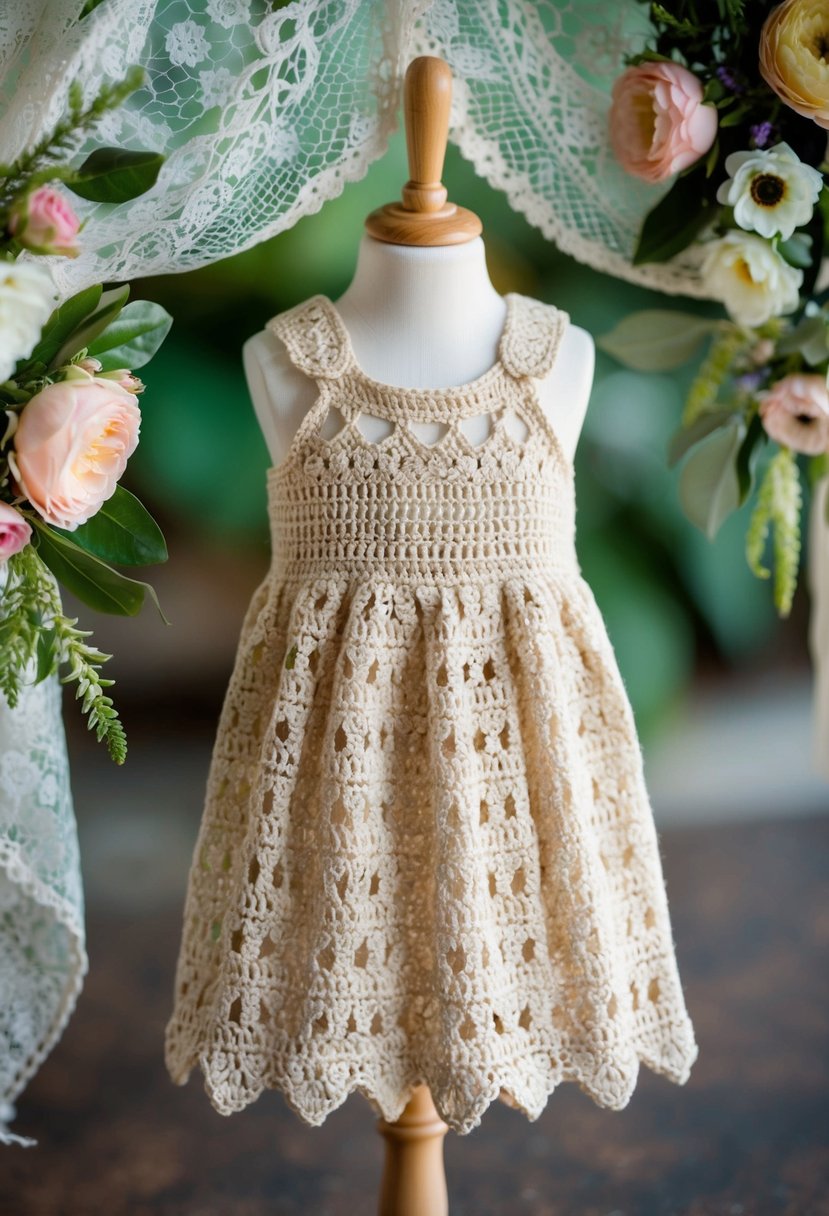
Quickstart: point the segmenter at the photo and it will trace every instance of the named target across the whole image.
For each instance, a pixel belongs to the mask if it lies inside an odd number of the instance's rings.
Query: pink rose
[[[829,398],[825,376],[814,374],[790,374],[775,383],[765,396],[760,407],[761,422],[769,436],[781,444],[808,455],[818,455],[829,450]]]
[[[700,81],[689,71],[676,63],[647,62],[629,68],[614,82],[610,114],[610,138],[616,158],[628,173],[651,182],[660,181],[693,164],[710,149],[717,135],[717,111],[713,106],[702,103],[703,90]]]
[[[0,502],[0,562],[4,562],[10,557],[24,548],[29,542],[31,535],[31,527],[15,509],[4,502]]]
[[[13,208],[9,222],[9,231],[23,247],[38,254],[56,254],[74,258],[80,253],[75,239],[81,226],[78,218],[64,196],[50,187],[44,186],[37,189],[23,199]]]
[[[51,384],[33,397],[23,409],[14,438],[15,451],[8,460],[21,490],[46,522],[71,531],[94,515],[113,492],[137,443],[141,416],[134,395],[113,382],[84,377]]]

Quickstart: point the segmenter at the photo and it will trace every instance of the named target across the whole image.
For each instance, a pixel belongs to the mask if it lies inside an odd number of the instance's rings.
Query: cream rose
[[[814,374],[790,374],[775,383],[765,396],[760,407],[760,417],[766,431],[774,440],[799,452],[814,456],[829,450],[829,398],[825,376]]]
[[[4,562],[10,557],[24,548],[29,542],[31,535],[31,528],[27,521],[12,506],[0,501],[0,563]]]
[[[51,276],[46,268],[29,262],[8,262],[0,260],[0,382],[11,378],[18,360],[28,358],[40,338],[42,328],[51,313],[57,296]]]
[[[786,0],[770,13],[762,28],[759,47],[759,63],[761,75],[786,105],[824,128],[829,129],[829,0]]]
[[[716,108],[702,103],[703,90],[700,81],[689,71],[677,63],[647,62],[627,69],[614,83],[610,116],[610,137],[615,156],[625,170],[635,176],[654,182],[660,181],[693,164],[710,149],[716,136],[718,123]]]
[[[706,246],[707,251],[701,267],[701,274],[709,294],[723,303],[731,316],[738,324],[749,327],[761,325],[772,317],[790,312],[797,307],[803,273],[786,262],[767,241],[757,236],[733,231]]]
[[[9,462],[21,491],[46,522],[71,531],[91,518],[113,493],[137,444],[141,414],[134,395],[114,383],[85,375],[47,386],[24,406],[14,438],[14,453],[9,453]]]

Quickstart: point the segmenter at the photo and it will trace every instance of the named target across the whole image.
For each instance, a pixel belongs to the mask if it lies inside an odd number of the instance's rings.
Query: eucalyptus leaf
[[[722,409],[704,413],[687,426],[682,427],[674,433],[669,442],[668,449],[668,464],[671,468],[694,446],[716,430],[733,422],[735,418],[735,411]]]
[[[167,335],[172,324],[172,318],[163,307],[150,301],[140,300],[128,304],[97,338],[89,344],[88,353],[100,361],[105,372],[122,368],[135,369],[144,365],[151,359]]]
[[[91,153],[71,178],[65,179],[67,187],[82,198],[95,202],[116,203],[128,201],[148,191],[155,183],[165,158],[162,154],[141,150],[132,150],[113,148],[100,148]]]
[[[740,506],[749,498],[754,486],[754,476],[757,450],[766,440],[766,433],[761,421],[759,413],[755,413],[749,423],[746,435],[741,445],[737,456],[736,467],[740,492]]]
[[[153,588],[149,584],[128,578],[76,545],[64,535],[40,523],[36,523],[38,537],[37,552],[58,581],[92,609],[113,615],[134,616],[139,612],[147,595],[151,597],[163,619],[168,623],[162,612]]]
[[[796,327],[776,342],[776,354],[784,356],[800,353],[813,366],[823,362],[829,355],[829,332],[827,328],[826,318],[822,315],[803,317]]]
[[[746,434],[745,422],[740,418],[728,426],[715,431],[695,447],[685,464],[680,476],[679,495],[683,509],[690,520],[712,540],[726,518],[741,505],[741,490],[736,458]]]
[[[807,234],[794,233],[789,239],[778,242],[777,250],[787,263],[797,268],[806,268],[812,265],[812,238]]]
[[[49,365],[74,332],[80,328],[81,324],[97,310],[102,294],[102,288],[99,283],[83,290],[70,298],[53,311],[43,328],[39,342],[32,352],[27,364],[37,362]]]
[[[50,366],[54,368],[60,367],[85,347],[117,317],[128,300],[130,288],[128,284],[101,293],[97,308],[79,324],[50,361]]]
[[[71,533],[55,528],[57,533],[89,553],[105,561],[131,566],[154,564],[166,561],[168,556],[166,544],[159,526],[136,497],[119,484],[114,493],[91,519]]]
[[[648,309],[624,316],[614,329],[597,340],[597,345],[626,366],[638,371],[667,371],[680,367],[691,359],[703,341],[722,327],[722,322],[678,311]]]

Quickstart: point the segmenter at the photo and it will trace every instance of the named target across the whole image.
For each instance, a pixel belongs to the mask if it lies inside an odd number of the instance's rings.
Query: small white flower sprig
[[[48,137],[9,166],[0,166],[0,691],[14,708],[26,683],[36,683],[61,670],[63,683],[73,683],[88,725],[120,765],[126,757],[126,736],[100,670],[108,657],[88,643],[89,633],[63,614],[60,585],[97,611],[134,616],[148,596],[159,606],[152,587],[117,570],[115,565],[138,566],[165,561],[168,554],[162,533],[146,509],[118,483],[138,442],[141,415],[137,400],[144,387],[133,371],[151,358],[169,330],[171,319],[162,307],[147,301],[128,303],[129,287],[91,286],[55,307],[56,295],[49,270],[37,260],[38,255],[77,257],[82,224],[55,181],[87,200],[117,203],[141,194],[153,186],[163,159],[157,152],[98,148],[78,168],[62,160],[97,119],[139,86],[143,73],[133,69],[120,85],[107,86],[85,107],[79,85],[70,88],[67,116]]]
[[[787,0],[772,9],[754,0],[724,0],[703,10],[692,0],[648,4],[655,38],[643,53],[632,57],[615,87],[610,118],[612,144],[625,170],[650,182],[674,179],[670,189],[644,220],[634,262],[666,262],[687,249],[698,252],[701,278],[710,297],[724,305],[728,320],[713,320],[676,311],[647,310],[627,317],[598,343],[619,361],[638,370],[671,370],[689,360],[707,338],[711,346],[691,389],[681,424],[669,448],[669,464],[685,460],[678,483],[685,514],[712,539],[725,519],[757,493],[745,540],[748,564],[759,578],[772,576],[763,556],[771,534],[776,608],[782,617],[789,613],[797,583],[801,547],[802,471],[812,485],[829,471],[829,291],[817,289],[829,216],[826,151],[829,122],[829,65],[819,48],[829,45],[829,0]]]

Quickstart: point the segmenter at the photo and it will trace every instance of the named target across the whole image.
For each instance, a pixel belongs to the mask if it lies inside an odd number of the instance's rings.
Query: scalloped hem
[[[550,1064],[549,1058],[530,1053],[517,1065],[478,1073],[468,1069],[456,1069],[450,1081],[442,1081],[428,1069],[400,1068],[397,1077],[379,1076],[376,1067],[354,1066],[339,1084],[331,1082],[332,1067],[323,1081],[296,1083],[284,1073],[266,1073],[259,1083],[231,1097],[224,1082],[215,1077],[205,1054],[176,1070],[168,1065],[171,1078],[176,1085],[185,1085],[197,1063],[203,1074],[205,1091],[216,1112],[227,1117],[243,1110],[267,1090],[280,1092],[289,1108],[305,1123],[317,1128],[354,1093],[362,1094],[377,1116],[393,1124],[400,1118],[417,1085],[428,1084],[437,1113],[454,1132],[464,1136],[478,1127],[487,1108],[497,1100],[523,1114],[531,1123],[538,1119],[553,1093],[563,1084],[576,1084],[586,1096],[602,1108],[618,1111],[628,1106],[638,1081],[640,1065],[678,1085],[684,1085],[699,1054],[690,1019],[660,1027],[671,1035],[667,1042],[654,1033],[640,1036],[639,1046],[626,1057],[600,1060],[596,1068],[563,1070]]]

